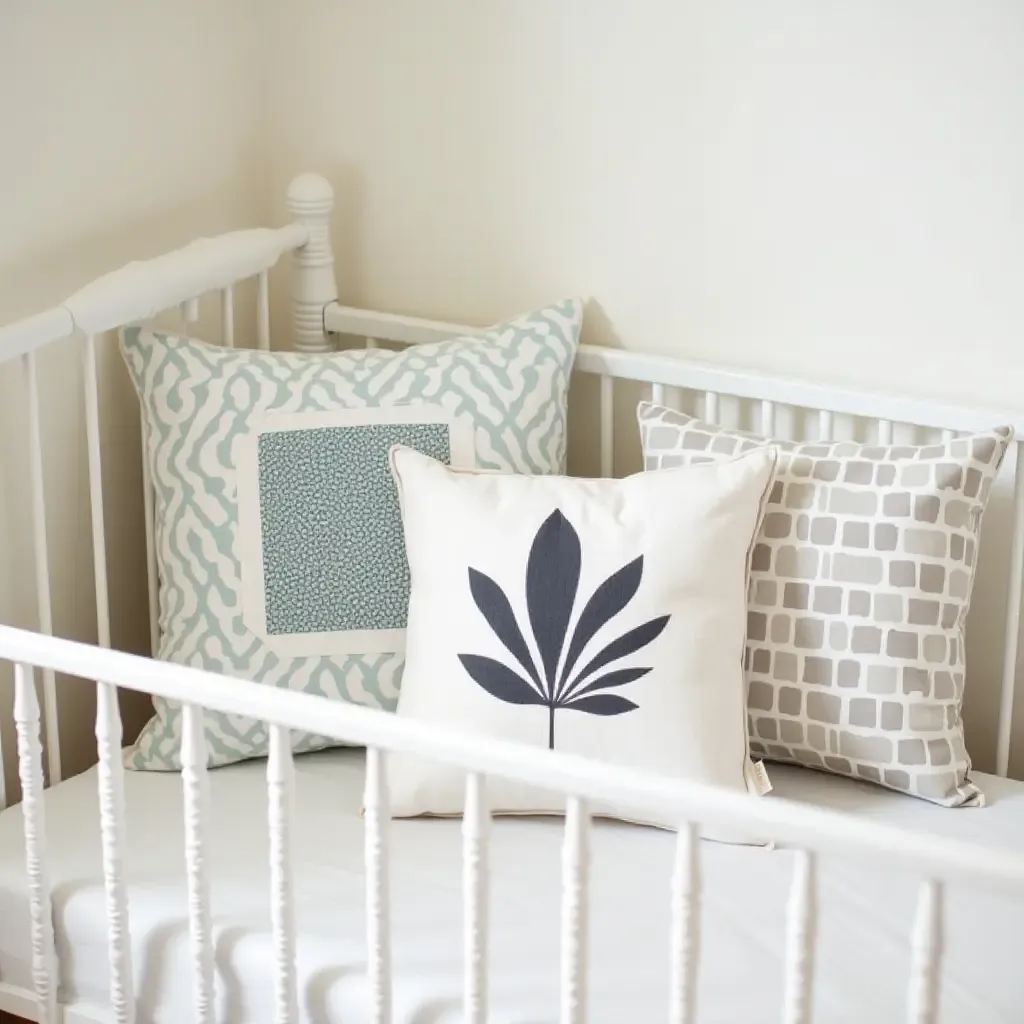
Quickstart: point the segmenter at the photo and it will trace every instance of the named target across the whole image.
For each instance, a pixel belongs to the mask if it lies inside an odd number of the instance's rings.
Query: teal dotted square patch
[[[450,425],[444,423],[396,423],[285,430],[260,434],[257,444],[259,506],[266,627],[267,636],[342,631],[401,629],[405,628],[409,591],[409,575],[398,495],[389,469],[388,454],[394,444],[412,447],[448,465],[451,461]]]

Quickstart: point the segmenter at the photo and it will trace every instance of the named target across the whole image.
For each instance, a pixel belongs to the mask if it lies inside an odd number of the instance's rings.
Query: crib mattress
[[[345,750],[298,757],[295,844],[300,1019],[352,1023],[368,1020],[365,969],[361,796],[364,760],[358,751]],[[670,835],[648,828],[600,822],[595,828],[592,875],[590,1020],[596,1024],[643,1024],[667,1019]],[[781,1011],[786,896],[793,855],[787,851],[703,843],[704,902],[698,1019],[711,1022],[776,1022]],[[915,882],[829,857],[820,865],[821,918],[815,994],[816,1022],[883,1024],[903,1020]],[[271,1022],[273,959],[268,904],[265,763],[251,762],[211,772],[214,809],[211,840],[218,1021]],[[459,822],[422,820],[393,823],[392,887],[395,1024],[450,1024],[461,1019],[461,895]],[[192,1019],[180,784],[178,776],[128,773],[126,783],[132,945],[140,1021],[179,1022]],[[559,825],[556,821],[501,819],[493,831],[491,1020],[496,1024],[537,1024],[558,1020]],[[64,999],[87,1007],[106,1003],[107,964],[95,770],[47,791],[46,819]],[[1024,978],[1020,950],[1024,905],[958,889],[949,895],[943,1022],[1007,1023],[1024,1021]],[[1024,784],[981,776],[991,804],[982,809],[947,810],[869,786],[796,768],[774,767],[776,793],[934,832],[1024,851]],[[0,981],[32,985],[20,811],[0,813]]]

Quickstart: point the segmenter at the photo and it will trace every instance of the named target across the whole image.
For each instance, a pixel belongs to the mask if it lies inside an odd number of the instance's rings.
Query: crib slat
[[[819,410],[819,423],[818,427],[819,439],[825,441],[831,440],[833,435],[833,413],[829,410]]]
[[[46,635],[53,633],[44,483],[44,469],[36,351],[30,351],[24,356],[28,397],[29,428],[30,479],[33,519],[33,537],[38,621],[40,632]],[[48,776],[51,785],[61,780],[61,762],[55,673],[46,667],[43,671],[43,704]]]
[[[710,424],[717,424],[719,419],[719,397],[717,393],[708,391],[705,395],[704,412],[704,421]]]
[[[187,323],[194,323],[198,321],[199,317],[199,298],[194,298],[182,303],[181,309],[182,315]]]
[[[887,420],[878,420],[877,425],[877,436],[878,444],[883,445],[888,445],[892,444],[893,430],[893,425],[891,421]]]
[[[613,444],[614,422],[614,378],[607,375],[601,375],[600,382],[600,472],[602,478],[611,478],[614,474],[614,451]]]
[[[257,297],[257,344],[259,349],[265,351],[270,349],[270,322],[269,299],[269,279],[267,270],[263,270],[258,274]]]
[[[97,686],[96,738],[99,757],[98,772],[101,837],[107,924],[110,979],[110,998],[116,1024],[133,1024],[135,1017],[133,973],[128,900],[123,860],[125,841],[124,771],[122,759],[122,726],[118,704],[117,687],[100,681]]]
[[[372,1024],[391,1024],[391,957],[390,952],[389,855],[387,824],[389,820],[389,800],[387,786],[385,752],[376,748],[368,748],[366,754],[366,776],[364,802],[368,959],[368,977],[372,1003]]]
[[[87,334],[84,344],[84,390],[89,482],[93,554],[94,563],[93,570],[95,587],[98,640],[100,647],[110,648],[110,627],[102,483],[101,448],[95,338]]]
[[[908,1024],[936,1024],[939,1018],[939,1002],[943,945],[943,890],[939,882],[928,880],[921,884],[913,931],[911,974],[908,1002]]]
[[[561,1003],[560,1024],[584,1024],[587,1018],[586,984],[587,976],[589,835],[590,817],[585,801],[577,797],[569,797],[567,801],[563,850],[563,884],[561,915]]]
[[[488,999],[488,845],[490,820],[487,802],[485,777],[477,772],[467,775],[465,811],[463,817],[464,919],[464,1018],[467,1024],[486,1024]]]
[[[233,288],[229,286],[221,290],[221,339],[224,346],[232,349],[235,343],[234,332],[234,311]]]
[[[1003,777],[1007,777],[1010,756],[1022,596],[1024,588],[1024,498],[1024,444],[1019,440],[1014,443],[1016,450],[1013,508],[1013,525],[1010,555],[1010,567],[1007,589],[999,720],[996,761],[996,773]]]
[[[658,383],[652,383],[651,388],[651,402],[658,405],[665,405],[665,385]]]
[[[774,436],[775,426],[775,407],[773,401],[762,400],[760,407],[760,430],[763,435],[770,437]]]
[[[949,443],[955,439],[955,431],[950,429],[942,430],[941,435],[943,443]]]
[[[159,602],[158,573],[156,555],[154,494],[150,464],[147,428],[143,417],[142,426],[142,458],[145,534],[151,656],[157,657],[160,639],[159,626]]]
[[[814,955],[817,917],[816,894],[816,863],[814,854],[806,851],[797,851],[794,867],[794,875],[787,910],[787,947],[785,973],[784,1024],[807,1024],[811,1021],[813,986]]]
[[[366,337],[364,340],[366,349],[371,350],[378,348],[378,343],[376,339],[371,337]]]
[[[206,837],[210,800],[203,709],[197,705],[185,704],[182,708],[182,740],[181,751],[183,792],[185,813],[185,850],[188,896],[189,929],[195,973],[194,988],[195,1019],[198,1024],[210,1024],[214,1018],[214,955],[210,906],[210,891],[206,860]]]
[[[18,761],[22,790],[22,811],[30,906],[33,981],[39,1005],[39,1021],[43,1024],[58,1024],[56,961],[50,884],[44,858],[46,850],[43,802],[42,746],[40,736],[40,715],[32,666],[15,664],[14,716],[18,742]]]
[[[700,887],[699,830],[697,826],[689,823],[680,828],[677,836],[676,853],[672,882],[672,919],[670,1024],[693,1024],[696,1020],[696,1003],[700,942]]]
[[[291,833],[294,778],[294,768],[288,728],[269,724],[269,751],[267,767],[271,867],[271,915],[275,957],[275,1024],[294,1024],[298,1017],[295,956],[296,950],[294,892]]]

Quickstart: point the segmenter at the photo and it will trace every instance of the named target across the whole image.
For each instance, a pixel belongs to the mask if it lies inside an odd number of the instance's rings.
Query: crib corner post
[[[307,243],[293,253],[292,299],[293,345],[300,352],[328,352],[334,347],[324,328],[323,307],[337,300],[333,253],[330,238],[330,218],[334,203],[333,189],[327,179],[317,174],[307,173],[295,177],[288,187],[286,205],[290,214],[309,231]]]

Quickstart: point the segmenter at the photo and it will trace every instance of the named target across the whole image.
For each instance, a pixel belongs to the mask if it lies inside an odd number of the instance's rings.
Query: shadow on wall
[[[87,643],[98,639],[83,383],[83,343],[78,337],[51,344],[37,355],[53,624],[55,634]],[[115,333],[96,338],[104,514],[112,646],[135,653],[150,654],[139,405],[118,348]],[[80,239],[56,253],[34,253],[16,262],[0,263],[5,298],[0,303],[0,323],[33,313],[61,300],[94,277],[133,260],[153,256],[188,242],[192,237],[250,225],[251,214],[209,195],[97,236]],[[24,359],[0,365],[0,622],[34,630],[38,625],[29,472],[28,402]],[[63,775],[79,774],[95,762],[95,689],[91,682],[57,677],[58,709]],[[13,673],[9,664],[0,663],[0,741],[11,802],[19,798],[13,719]],[[132,741],[153,710],[148,696],[121,692],[125,742]],[[236,329],[242,344],[254,334],[254,288],[243,287],[236,298]],[[219,341],[219,303],[212,296],[201,304],[201,318],[188,330],[212,341]],[[181,318],[172,313],[159,320],[178,330]],[[241,213],[236,223],[227,222],[233,210]]]

